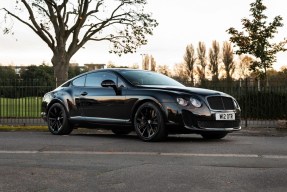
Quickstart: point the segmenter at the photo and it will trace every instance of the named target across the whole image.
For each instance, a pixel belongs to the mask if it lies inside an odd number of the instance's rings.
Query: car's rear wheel
[[[73,129],[69,124],[66,111],[64,107],[59,103],[54,103],[50,108],[47,115],[48,127],[50,132],[55,135],[66,135],[71,133]]]
[[[221,139],[225,137],[228,133],[226,132],[204,132],[206,133],[201,133],[201,136],[205,139],[210,139],[208,140],[217,139]]]
[[[167,134],[164,123],[164,119],[161,111],[157,105],[151,102],[147,102],[143,104],[137,109],[137,110],[135,114],[134,121],[134,127],[137,134],[143,141],[159,141],[163,139],[167,136]]]

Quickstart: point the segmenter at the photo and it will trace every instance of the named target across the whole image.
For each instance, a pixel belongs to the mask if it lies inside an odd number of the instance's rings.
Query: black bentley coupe
[[[226,136],[229,132],[240,130],[240,108],[236,100],[230,95],[217,91],[199,88],[187,87],[172,79],[164,75],[150,71],[129,69],[103,69],[82,74],[66,82],[54,90],[45,94],[42,103],[42,118],[47,121],[49,131],[53,134],[58,135],[70,134],[72,130],[78,127],[111,129],[114,134],[128,134],[134,130],[141,139],[145,141],[156,141],[164,139],[169,134],[196,133],[207,139],[220,139]]]

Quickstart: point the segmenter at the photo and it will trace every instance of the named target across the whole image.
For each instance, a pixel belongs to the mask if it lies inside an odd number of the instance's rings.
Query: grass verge
[[[47,126],[14,126],[4,125],[0,125],[0,131],[48,131],[48,130]]]

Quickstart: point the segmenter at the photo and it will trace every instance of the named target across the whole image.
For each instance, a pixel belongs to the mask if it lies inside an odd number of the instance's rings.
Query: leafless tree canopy
[[[10,15],[29,27],[45,41],[52,50],[56,52],[58,46],[65,46],[67,52],[72,55],[89,40],[98,41],[106,40],[114,43],[113,52],[121,54],[122,53],[133,52],[139,46],[146,43],[147,41],[144,34],[152,34],[153,27],[157,26],[157,23],[150,15],[143,12],[144,5],[146,4],[146,0],[116,0],[112,1],[104,0],[74,0],[70,1],[66,0],[21,0],[22,4],[19,2],[17,6],[18,9],[26,9],[29,15],[29,18],[22,18],[11,11],[4,8],[8,15]],[[21,8],[23,4],[25,8]]]
[[[194,78],[194,67],[196,60],[197,59],[195,55],[195,51],[193,45],[191,44],[186,47],[186,51],[184,56],[184,60],[187,71],[192,82],[193,82]]]
[[[131,53],[135,52],[138,47],[147,43],[146,35],[152,35],[153,29],[159,24],[152,18],[150,14],[144,12],[146,0],[56,0],[14,0],[16,6],[16,10],[1,9],[6,13],[5,20],[12,19],[17,20],[28,27],[42,39],[49,47],[53,53],[52,62],[55,68],[56,77],[60,77],[64,75],[66,80],[66,74],[57,75],[56,70],[62,70],[66,71],[67,67],[72,56],[89,41],[108,41],[112,43],[110,52],[118,54]],[[3,33],[9,33],[12,29],[6,26]]]
[[[200,41],[198,45],[197,52],[198,57],[198,61],[199,67],[198,66],[197,71],[200,77],[200,80],[204,80],[206,75],[206,73],[205,75],[207,63],[206,52],[206,48],[205,43]]]
[[[225,43],[224,41],[223,48],[223,62],[225,67],[226,75],[227,80],[231,80],[231,78],[234,72],[235,68],[235,67],[233,59],[233,51],[231,43],[230,44],[227,40]]]
[[[219,41],[218,43],[215,39],[212,43],[212,46],[209,51],[210,70],[212,75],[212,80],[218,81],[217,80],[219,79],[218,75],[219,77],[219,66],[220,52],[220,48]]]

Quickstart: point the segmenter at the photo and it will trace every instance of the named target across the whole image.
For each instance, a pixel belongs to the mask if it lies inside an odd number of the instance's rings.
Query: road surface
[[[110,191],[136,192],[157,191],[171,192],[196,191],[280,191],[285,192],[287,188],[287,136],[251,136],[236,134],[230,134],[225,139],[217,141],[207,141],[196,135],[185,135],[171,136],[165,142],[152,143],[142,142],[133,134],[126,136],[117,136],[107,132],[76,132],[68,136],[54,136],[47,132],[0,132],[0,191],[19,191],[23,192],[40,191],[101,191],[105,192]]]

